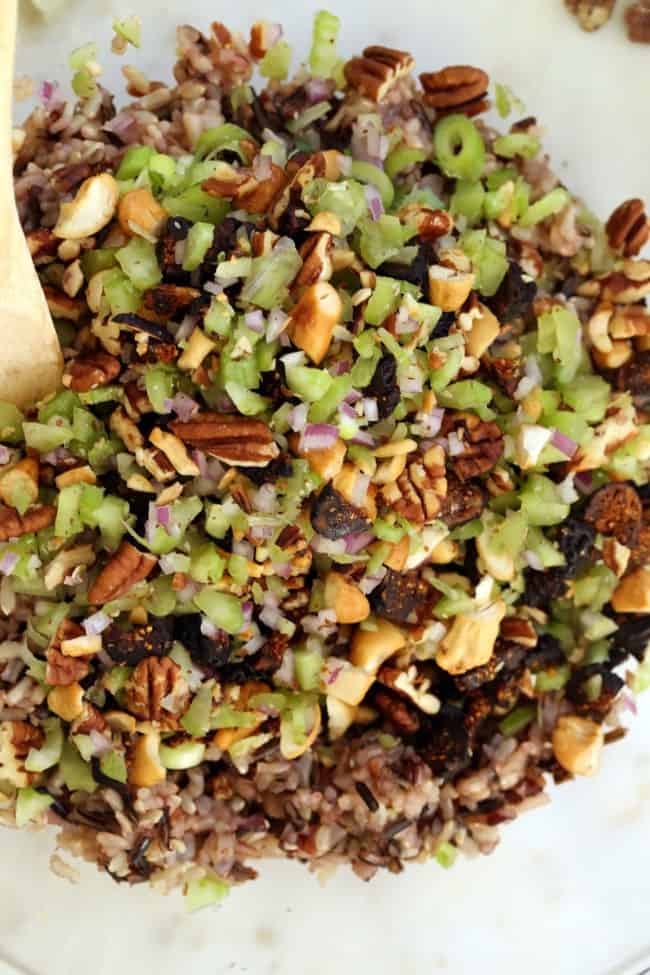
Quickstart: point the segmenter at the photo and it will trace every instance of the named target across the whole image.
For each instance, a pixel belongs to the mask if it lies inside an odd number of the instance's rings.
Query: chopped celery
[[[194,597],[194,602],[201,611],[205,613],[214,625],[232,635],[237,635],[243,627],[244,623],[243,614],[240,600],[234,596],[209,589],[204,589]]]
[[[458,180],[450,204],[450,209],[453,215],[465,217],[470,225],[477,223],[481,217],[486,193],[481,181]]]
[[[326,421],[330,418],[352,387],[353,383],[364,385],[363,383],[357,383],[356,375],[346,374],[332,379],[323,396],[311,404],[309,411],[309,421],[313,423],[321,423]],[[307,372],[316,372],[317,370],[306,369]],[[371,372],[368,382],[372,376]],[[372,370],[374,374],[374,365]]]
[[[17,828],[22,828],[30,822],[39,821],[46,810],[51,806],[54,801],[53,797],[46,793],[29,788],[19,788],[17,793],[15,814],[16,824]]]
[[[338,217],[341,224],[341,235],[346,236],[350,234],[367,212],[367,202],[363,187],[357,180],[345,180],[338,182],[330,182],[323,178],[317,178],[307,185],[303,191],[303,200],[312,217],[324,211],[333,213]]]
[[[179,545],[189,525],[202,510],[203,506],[200,497],[182,497],[171,505],[171,515],[168,530],[159,525],[157,526],[150,544],[151,551],[158,555],[167,554]]]
[[[445,338],[432,341],[430,348],[432,353],[436,360],[443,359],[442,365],[432,368],[430,376],[430,384],[433,391],[439,395],[459,373],[465,354],[462,336],[452,335]]]
[[[225,338],[229,337],[234,317],[234,310],[228,301],[214,297],[204,318],[204,329],[207,334],[215,334]]]
[[[72,423],[74,409],[80,405],[80,400],[78,395],[69,390],[63,390],[39,406],[38,414],[38,421],[42,424],[49,424],[51,420],[63,418]]]
[[[391,544],[384,542],[375,545],[371,556],[367,563],[366,572],[368,575],[372,575],[378,571],[383,564],[385,560],[389,555],[391,551]]]
[[[217,225],[221,223],[230,209],[230,204],[228,200],[215,197],[207,193],[199,186],[192,186],[177,195],[167,195],[161,200],[162,205],[169,215],[183,217],[194,222],[198,221],[207,222]]]
[[[359,245],[359,252],[368,265],[374,269],[384,262],[397,255],[413,233],[411,229],[402,225],[397,217],[387,214],[382,214],[377,221],[364,218],[358,224],[360,232]]]
[[[54,530],[56,536],[65,539],[70,538],[84,530],[79,510],[81,499],[84,489],[84,484],[75,484],[63,488],[60,492],[57,499],[57,512]]]
[[[538,352],[542,354],[551,354],[556,365],[554,369],[556,380],[560,385],[571,383],[574,378],[581,360],[582,347],[580,339],[581,331],[581,325],[575,313],[567,308],[556,306],[548,312],[541,315],[538,320]]]
[[[113,697],[117,697],[123,689],[131,676],[133,668],[125,665],[119,665],[114,667],[103,676],[103,683],[105,688]]]
[[[227,382],[225,385],[225,391],[232,401],[240,413],[246,416],[254,416],[263,412],[269,407],[270,401],[266,398],[257,393],[251,391],[241,384],[236,382]]]
[[[479,536],[483,530],[483,522],[479,519],[474,519],[454,529],[450,534],[450,539],[457,541],[465,541]]]
[[[399,542],[407,532],[401,523],[399,524],[392,523],[382,518],[378,518],[374,521],[373,530],[376,536],[383,541],[393,543]]]
[[[226,704],[221,704],[215,712],[211,720],[211,728],[215,729],[234,728],[253,728],[260,724],[260,715],[254,711],[245,711]]]
[[[94,792],[97,786],[89,764],[84,760],[76,746],[71,741],[65,740],[59,763],[60,772],[65,785],[71,791],[84,791],[90,793]]]
[[[317,651],[301,650],[294,651],[294,670],[299,687],[303,691],[309,691],[318,690],[320,683],[320,674],[323,663],[323,658]]]
[[[587,607],[594,612],[600,612],[610,599],[618,583],[618,579],[615,573],[603,563],[592,565],[573,582],[573,602],[578,607]]]
[[[496,293],[508,269],[508,262],[505,243],[488,236],[486,230],[469,230],[462,235],[460,242],[461,247],[472,262],[476,278],[476,286],[480,293],[489,297]]]
[[[266,53],[260,62],[259,67],[262,76],[271,79],[281,81],[286,79],[289,71],[292,53],[291,47],[285,40],[280,40],[271,48]]]
[[[571,674],[571,667],[567,664],[562,664],[551,669],[538,673],[535,678],[535,689],[536,693],[545,693],[560,690],[567,682]]]
[[[331,110],[331,103],[327,101],[320,101],[306,109],[297,116],[289,120],[285,124],[288,131],[295,135],[310,126],[316,121],[326,115]]]
[[[226,562],[214,544],[207,542],[193,550],[190,561],[189,574],[195,581],[206,584],[219,582],[224,573]]]
[[[115,256],[118,263],[133,285],[140,290],[145,290],[151,288],[160,283],[162,279],[162,273],[157,259],[155,246],[149,241],[141,237],[133,237],[127,245],[117,250]]]
[[[64,738],[62,726],[60,720],[56,718],[48,718],[43,723],[43,729],[45,733],[45,739],[40,749],[31,748],[25,762],[25,771],[39,773],[45,771],[59,762],[63,748]]]
[[[446,869],[450,869],[454,864],[457,858],[458,853],[458,849],[449,842],[443,842],[438,845],[435,855],[436,859],[440,866]]]
[[[548,478],[539,474],[533,474],[528,477],[520,493],[522,509],[526,516],[529,524],[534,527],[544,527],[559,524],[567,518],[571,506],[560,501],[555,484]]]
[[[191,879],[187,885],[185,896],[185,901],[188,912],[192,912],[219,903],[229,893],[230,887],[226,882],[214,874],[210,874],[200,879]]]
[[[497,111],[501,118],[506,118],[511,112],[513,107],[520,113],[525,112],[525,107],[523,103],[512,91],[508,86],[497,83],[495,85],[495,104]]]
[[[285,297],[288,286],[301,268],[302,260],[292,240],[282,237],[270,253],[253,259],[251,273],[245,283],[241,293],[242,300],[256,305],[266,310],[270,310],[280,305]]]
[[[526,549],[536,555],[542,564],[544,568],[551,568],[555,566],[564,565],[566,560],[564,556],[556,546],[550,540],[546,538],[543,532],[538,527],[530,527],[526,541]]]
[[[381,357],[381,350],[375,343],[370,357],[361,357],[357,360],[349,374],[350,386],[359,389],[365,388],[371,381],[375,373],[379,361]]]
[[[536,706],[532,704],[528,704],[519,706],[509,713],[499,724],[499,731],[505,736],[509,736],[516,735],[530,724],[534,720],[536,713]]]
[[[307,402],[318,402],[327,394],[333,382],[333,378],[326,370],[297,365],[295,366],[287,366],[285,370],[288,387],[302,399]]]
[[[148,162],[147,168],[150,181],[155,191],[167,190],[174,185],[176,178],[176,162],[174,158],[165,154],[159,153],[155,153]]]
[[[67,424],[55,425],[45,424],[34,422],[23,422],[23,429],[26,445],[40,454],[44,454],[70,442],[73,437],[73,430]]]
[[[225,123],[220,126],[205,130],[199,138],[194,152],[195,158],[200,161],[216,155],[221,152],[233,152],[238,155],[242,163],[247,164],[251,161],[246,150],[243,149],[241,143],[254,143],[254,139],[246,130],[232,123]]]
[[[100,530],[103,542],[109,550],[116,550],[125,532],[125,524],[129,516],[129,505],[127,501],[118,497],[109,495],[105,497],[88,518],[86,523]]]
[[[208,534],[217,539],[222,539],[231,528],[240,528],[244,530],[248,527],[246,517],[240,507],[232,499],[222,504],[213,504],[208,507],[206,512],[205,529]]]
[[[113,24],[113,29],[116,34],[135,47],[139,49],[141,41],[141,24],[139,18],[131,16],[121,20],[114,19]]]
[[[93,42],[89,42],[73,50],[69,56],[68,60],[70,67],[73,71],[78,71],[84,68],[90,62],[95,60],[97,56],[97,45]]]
[[[589,423],[598,423],[604,418],[611,391],[609,384],[600,376],[594,375],[578,375],[566,386],[562,388],[562,397],[565,403]]]
[[[539,200],[531,205],[520,221],[521,227],[531,227],[562,210],[570,202],[570,197],[567,191],[562,188],[558,187],[547,194]]]
[[[86,67],[82,68],[73,75],[71,86],[75,94],[81,99],[91,98],[96,94],[98,90],[95,78],[91,71]]]
[[[445,175],[471,181],[479,179],[482,173],[485,162],[485,147],[483,139],[475,125],[463,114],[450,114],[437,123],[434,133],[434,153],[438,164]]]
[[[364,313],[364,320],[371,325],[380,325],[390,315],[396,311],[400,297],[400,289],[399,282],[392,278],[377,276],[373,293],[368,301]]]
[[[315,16],[313,25],[312,44],[309,59],[309,63],[313,76],[327,78],[331,77],[338,60],[336,49],[336,42],[340,26],[340,21],[338,17],[326,11],[320,11]]]
[[[520,157],[526,159],[534,158],[538,154],[541,147],[538,139],[534,136],[521,132],[515,132],[496,138],[493,144],[493,149],[496,155],[506,158]]]
[[[21,442],[23,438],[22,427],[24,417],[21,411],[11,403],[4,401],[0,401],[0,443],[9,444],[17,444]]]
[[[124,313],[135,313],[139,308],[141,301],[141,293],[126,273],[119,268],[114,268],[106,273],[102,280],[103,290],[113,315]]]
[[[369,183],[375,186],[381,196],[383,204],[386,209],[390,208],[393,202],[394,196],[394,188],[391,181],[384,171],[373,164],[362,160],[353,160],[350,167],[350,176],[364,183]]]
[[[232,554],[228,560],[228,572],[237,585],[243,585],[249,580],[248,561],[243,555]]]
[[[384,165],[385,172],[390,180],[394,180],[397,175],[407,169],[425,160],[427,153],[423,150],[406,146],[402,144],[395,149],[386,157]]]
[[[203,761],[206,749],[206,745],[200,742],[190,741],[174,746],[169,746],[162,743],[159,748],[159,757],[162,766],[169,770],[184,770],[196,767]]]
[[[103,774],[112,779],[123,784],[127,783],[127,768],[124,756],[120,751],[112,750],[102,755],[100,759],[100,768]]]
[[[173,366],[162,364],[151,366],[145,370],[144,376],[147,395],[155,411],[162,414],[171,412],[166,406],[166,401],[172,399],[176,391],[179,374]]]
[[[487,407],[493,395],[492,388],[477,380],[462,380],[448,386],[439,393],[440,405],[459,410],[475,410],[479,413]]]
[[[204,259],[207,252],[212,245],[214,237],[214,225],[210,223],[196,222],[189,230],[186,240],[186,245],[182,265],[183,269],[187,271],[192,271],[199,267]]]

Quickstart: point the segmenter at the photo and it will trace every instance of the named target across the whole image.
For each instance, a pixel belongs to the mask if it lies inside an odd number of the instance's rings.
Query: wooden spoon
[[[59,386],[62,370],[61,350],[47,304],[20,225],[14,198],[12,146],[11,142],[13,71],[17,13],[17,0],[0,0],[0,291],[0,399],[11,401],[22,407],[32,404],[55,390]]]

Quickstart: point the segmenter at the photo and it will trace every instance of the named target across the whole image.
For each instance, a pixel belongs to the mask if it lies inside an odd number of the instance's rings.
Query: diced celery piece
[[[480,411],[486,407],[492,398],[493,394],[492,388],[477,380],[462,380],[448,386],[439,392],[439,400],[442,406],[448,407],[459,410],[473,410]]]
[[[171,770],[184,770],[196,767],[203,761],[205,755],[206,747],[204,743],[192,741],[173,746],[161,744],[159,748],[159,756],[161,764],[164,768]]]
[[[244,129],[232,123],[225,123],[220,126],[206,130],[200,136],[195,149],[194,155],[197,160],[202,160],[208,157],[212,157],[223,151],[234,152],[238,154],[242,162],[246,164],[250,161],[246,153],[241,146],[242,141],[250,143],[256,140]]]
[[[376,518],[373,524],[373,530],[376,536],[383,541],[393,543],[399,542],[407,533],[402,524],[392,523],[382,518]]]
[[[400,289],[399,282],[392,278],[377,276],[373,293],[368,301],[364,313],[364,320],[371,325],[379,325],[396,310],[400,299]]]
[[[97,84],[94,76],[87,67],[82,68],[73,75],[71,86],[76,95],[81,99],[90,98],[97,92]]]
[[[54,528],[56,536],[66,540],[83,531],[83,524],[79,512],[81,499],[84,488],[84,484],[76,484],[62,488],[57,499],[57,514]]]
[[[470,225],[477,223],[481,218],[485,196],[485,189],[480,181],[473,181],[459,180],[456,184],[451,200],[450,207],[453,216],[464,216]]]
[[[458,849],[450,843],[445,841],[445,842],[439,844],[436,850],[435,857],[440,866],[446,869],[450,869],[454,864],[457,858],[458,853]]]
[[[192,579],[205,584],[219,582],[224,572],[226,563],[224,559],[214,544],[207,542],[194,549],[192,553],[190,563],[189,573]]]
[[[434,129],[434,153],[439,166],[446,176],[472,181],[479,179],[482,173],[485,161],[485,146],[482,136],[472,121],[463,114],[451,114],[439,121]]]
[[[448,338],[435,340],[431,343],[431,350],[435,353],[439,353],[445,360],[442,365],[431,370],[430,377],[430,384],[433,391],[439,394],[445,389],[458,374],[465,355],[463,343],[459,344],[456,335]]]
[[[497,83],[495,85],[495,105],[501,118],[506,118],[511,112],[515,108],[518,112],[523,114],[525,111],[525,105],[513,92],[508,86]]]
[[[155,246],[149,241],[141,237],[133,237],[127,245],[117,250],[115,257],[118,263],[135,287],[142,291],[151,288],[162,281],[162,273],[157,259]]]
[[[241,384],[236,382],[227,382],[225,385],[225,391],[232,401],[240,413],[246,416],[254,416],[264,412],[269,406],[270,401],[259,394],[249,390]]]
[[[288,387],[302,399],[307,402],[318,402],[326,395],[332,385],[333,379],[326,370],[303,366],[287,366],[285,370]]]
[[[260,717],[256,712],[240,710],[227,704],[221,704],[212,716],[211,723],[211,729],[238,728],[253,728],[260,723]]]
[[[203,506],[200,497],[188,497],[177,500],[171,507],[171,522],[168,530],[158,525],[153,540],[150,544],[151,551],[159,555],[167,554],[177,548],[182,541],[187,528],[202,510]]]
[[[393,184],[385,172],[373,164],[362,160],[353,160],[350,169],[350,176],[364,183],[370,183],[378,190],[381,196],[383,205],[386,209],[390,208],[393,202],[395,194]]]
[[[589,567],[587,571],[574,580],[573,587],[573,602],[578,607],[587,607],[595,612],[600,612],[610,599],[618,583],[618,579],[615,573],[604,564],[600,563]]]
[[[49,424],[53,418],[63,418],[71,423],[73,418],[74,409],[80,405],[80,400],[77,394],[69,390],[63,390],[39,406],[38,421],[42,424]]]
[[[144,375],[147,395],[155,411],[162,414],[170,412],[165,405],[165,401],[172,399],[175,393],[179,374],[173,366],[162,364],[146,368]]]
[[[23,422],[23,429],[26,445],[40,454],[44,454],[70,442],[73,437],[72,429],[67,425],[52,425],[33,422]]]
[[[588,423],[598,423],[604,418],[611,392],[610,386],[601,376],[593,375],[577,375],[570,384],[562,388],[562,399]]]
[[[294,670],[299,687],[303,691],[311,691],[318,690],[320,683],[320,675],[323,663],[322,655],[316,651],[302,650],[296,650],[294,653]]]
[[[403,145],[401,145],[389,153],[384,162],[384,167],[386,174],[390,180],[394,180],[397,175],[405,170],[410,168],[426,159],[426,152],[423,150]]]
[[[520,132],[515,132],[499,137],[493,141],[493,149],[496,155],[510,159],[516,157],[520,157],[526,159],[532,159],[539,153],[541,146],[539,139],[526,133]]]
[[[565,558],[558,548],[548,539],[545,536],[541,529],[530,526],[526,540],[526,549],[534,553],[540,560],[544,568],[550,568],[565,564]]]
[[[67,739],[64,744],[59,764],[61,775],[66,787],[72,791],[83,791],[91,793],[95,791],[97,787],[90,766],[81,756],[76,746]]]
[[[571,670],[569,664],[563,664],[538,673],[535,678],[535,689],[536,693],[545,693],[560,690],[567,682],[571,674]]]
[[[70,53],[68,61],[71,69],[74,71],[78,71],[85,67],[90,62],[95,60],[97,56],[97,45],[93,42],[89,42],[76,48]]]
[[[162,190],[166,190],[173,186],[176,181],[176,160],[172,157],[162,153],[156,153],[150,158],[147,167],[149,178],[153,188],[158,191]]]
[[[25,769],[29,772],[40,773],[54,766],[59,762],[63,748],[64,738],[62,726],[60,720],[56,718],[48,718],[43,723],[43,729],[45,733],[45,739],[40,749],[31,748],[25,762]]]
[[[187,236],[185,249],[182,266],[185,271],[192,271],[200,266],[213,242],[215,229],[212,223],[196,222],[190,229]]]
[[[101,502],[88,518],[87,522],[90,526],[99,528],[104,543],[109,550],[116,550],[125,532],[125,524],[129,517],[129,505],[127,501],[116,496],[108,495]]]
[[[280,40],[271,48],[266,52],[259,65],[260,72],[262,76],[270,79],[282,81],[288,76],[292,53],[291,47],[285,40]]]
[[[561,385],[570,384],[573,380],[580,364],[582,348],[580,340],[581,330],[580,322],[574,312],[566,308],[556,306],[549,311],[540,316],[538,320],[538,351],[543,354],[551,354],[555,363],[554,369],[556,381]]]
[[[192,221],[209,222],[216,225],[221,223],[230,209],[230,204],[228,200],[215,197],[202,190],[200,186],[192,186],[176,196],[166,195],[161,202],[165,210],[172,216],[180,216]]]
[[[204,589],[194,597],[194,601],[198,608],[207,615],[214,625],[232,635],[237,635],[243,627],[244,623],[243,614],[240,600],[234,596],[209,589]]]
[[[234,317],[234,310],[228,301],[222,301],[215,297],[212,300],[203,322],[205,332],[209,334],[216,334],[226,339],[229,335],[231,330]]]
[[[509,737],[517,734],[525,728],[534,720],[536,713],[536,706],[532,704],[519,706],[509,713],[499,724],[499,729],[502,735]]]
[[[326,11],[320,11],[315,15],[313,27],[312,44],[309,59],[310,68],[314,76],[326,78],[331,77],[337,63],[336,41],[340,27],[340,19],[335,15]]]
[[[313,423],[319,423],[327,421],[332,415],[350,390],[355,380],[349,373],[333,378],[323,396],[311,404],[309,411],[309,421]],[[306,368],[307,372],[317,372]],[[374,373],[374,366],[372,372]]]
[[[187,885],[185,896],[185,901],[188,912],[192,912],[218,903],[226,897],[230,891],[230,887],[225,881],[214,874],[210,874],[200,879],[191,879]]]
[[[232,554],[228,560],[228,572],[237,585],[244,585],[249,579],[248,565],[247,560],[243,555]]]
[[[7,444],[17,444],[21,442],[23,438],[22,426],[24,417],[22,413],[14,404],[4,401],[0,401],[0,442]]]
[[[119,665],[114,667],[103,676],[103,683],[106,689],[113,697],[117,697],[123,689],[131,676],[133,668],[125,665]]]
[[[180,722],[184,729],[195,738],[202,738],[210,731],[214,681],[209,681],[201,686],[194,697],[190,706]]]
[[[565,189],[558,187],[547,194],[539,200],[531,205],[520,221],[521,227],[531,227],[554,215],[562,210],[570,202],[570,195]]]
[[[488,236],[486,230],[469,230],[462,235],[460,242],[461,247],[472,262],[476,278],[476,286],[480,293],[489,297],[496,293],[508,269],[508,262],[505,243]]]
[[[465,541],[479,536],[483,530],[483,522],[479,519],[474,519],[454,529],[450,534],[450,539],[457,541]]]
[[[307,185],[303,192],[303,199],[310,213],[314,216],[322,212],[332,212],[339,218],[341,225],[341,235],[346,236],[350,234],[367,212],[367,203],[363,187],[358,181],[350,179],[337,182],[330,182],[323,178],[317,178]]]
[[[122,753],[116,750],[111,750],[100,757],[100,767],[103,774],[114,780],[123,784],[127,783],[127,768],[124,756]]]
[[[397,255],[407,241],[412,235],[412,231],[408,227],[403,227],[398,218],[388,214],[383,214],[375,221],[364,218],[359,221],[358,225],[360,230],[359,247],[359,252],[368,265],[374,269],[384,262]]]
[[[556,485],[548,478],[539,474],[533,474],[528,477],[520,494],[522,508],[530,525],[536,527],[543,527],[558,524],[566,519],[570,510],[570,505],[561,502],[557,493]]]
[[[119,268],[114,268],[106,273],[103,277],[102,282],[104,293],[109,304],[112,315],[126,313],[135,313],[139,308],[141,301],[141,293],[125,272]]]
[[[18,789],[16,800],[16,806],[15,813],[16,825],[19,829],[25,826],[30,822],[39,821],[46,810],[51,806],[54,801],[53,797],[48,794],[29,787]]]
[[[349,377],[349,386],[359,389],[365,388],[371,381],[375,373],[379,361],[381,357],[381,350],[379,346],[374,344],[370,357],[366,357],[360,356],[355,363],[350,372],[347,376]]]
[[[288,286],[302,267],[302,260],[292,240],[282,237],[270,253],[253,259],[251,273],[245,283],[241,293],[241,299],[266,310],[270,310],[280,305],[285,297]]]
[[[113,31],[136,48],[140,48],[141,38],[141,24],[139,18],[131,16],[121,20],[115,19],[113,22]]]

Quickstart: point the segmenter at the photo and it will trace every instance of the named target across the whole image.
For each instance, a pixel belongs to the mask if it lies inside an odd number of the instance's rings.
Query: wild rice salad
[[[550,171],[535,118],[521,118],[503,135],[484,123],[490,79],[481,69],[458,65],[414,76],[410,54],[374,45],[345,63],[336,56],[337,17],[319,13],[308,65],[287,81],[291,52],[278,25],[256,23],[248,42],[216,22],[207,35],[181,26],[172,87],[124,69],[133,103],[120,111],[100,83],[92,44],[72,54],[76,102],[64,101],[51,83],[17,141],[15,187],[24,227],[65,352],[61,392],[26,413],[0,403],[0,767],[2,819],[8,824],[53,823],[61,847],[96,863],[116,880],[184,886],[191,908],[219,900],[232,884],[254,877],[253,858],[283,855],[322,871],[347,862],[361,878],[432,857],[449,867],[458,852],[491,852],[499,824],[544,801],[545,782],[595,773],[604,743],[620,738],[619,712],[650,679],[645,662],[633,675],[619,665],[644,656],[650,632],[650,424],[646,423],[650,384],[650,262],[638,258],[650,230],[641,200],[623,202],[604,228]],[[500,115],[522,107],[505,87],[495,86]],[[117,36],[137,44],[136,22],[124,22]],[[269,81],[261,92],[249,84],[257,68]]]

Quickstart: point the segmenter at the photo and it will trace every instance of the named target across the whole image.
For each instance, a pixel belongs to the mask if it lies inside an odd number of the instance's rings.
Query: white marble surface
[[[434,864],[383,877],[367,886],[343,872],[324,888],[296,864],[266,864],[259,882],[235,892],[218,911],[185,917],[180,899],[154,897],[141,889],[128,890],[85,868],[82,886],[72,887],[47,872],[52,836],[0,833],[0,954],[10,967],[29,975],[66,975],[90,970],[96,975],[170,975],[204,973],[211,975],[371,975],[467,975],[474,972],[505,975],[636,975],[644,968],[644,950],[649,946],[650,884],[650,694],[625,741],[607,750],[601,777],[556,789],[553,804],[504,829],[504,841],[492,858],[460,863],[447,873]],[[345,54],[373,41],[412,49],[424,69],[451,63],[481,63],[497,79],[509,83],[550,129],[547,143],[567,181],[604,215],[624,196],[650,196],[649,49],[628,45],[620,21],[596,36],[584,36],[565,14],[560,0],[399,0],[359,0],[346,4],[338,1],[328,4],[345,18]],[[258,15],[285,21],[296,46],[306,50],[311,18],[294,3],[241,1],[235,5],[205,0],[178,3],[146,0],[72,0],[69,16],[46,30],[30,17],[24,20],[17,68],[41,79],[67,76],[66,54],[75,45],[94,38],[108,45],[111,16],[139,10],[144,23],[145,48],[128,59],[162,78],[169,73],[167,56],[173,49],[173,25],[179,18],[204,25],[216,17],[242,29]],[[108,75],[116,83],[119,64]]]

